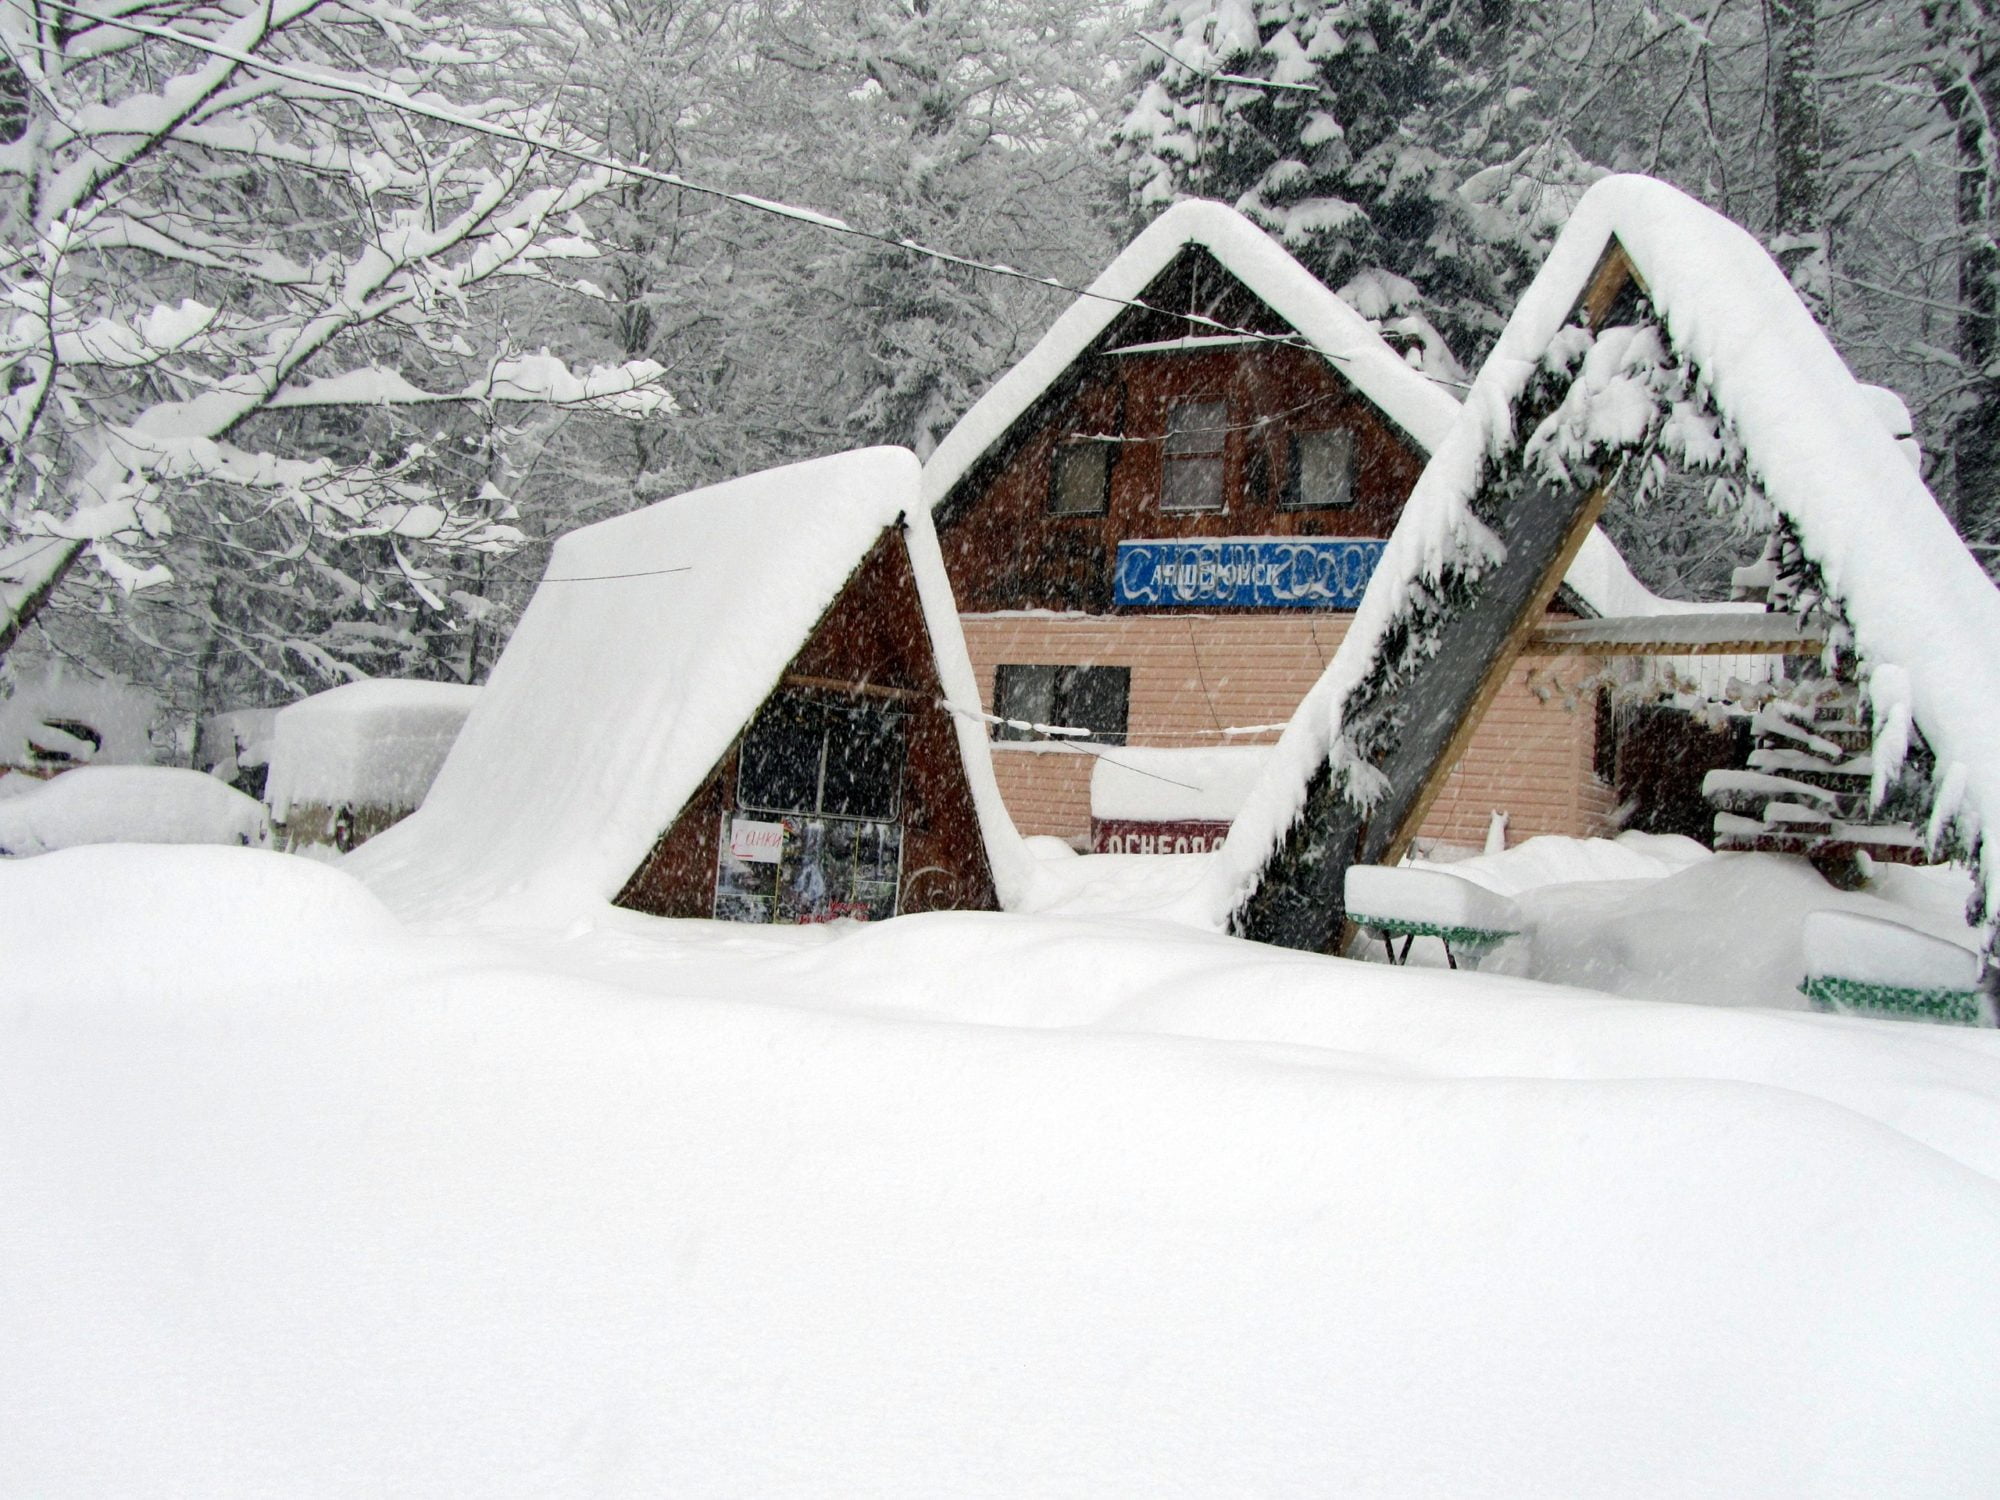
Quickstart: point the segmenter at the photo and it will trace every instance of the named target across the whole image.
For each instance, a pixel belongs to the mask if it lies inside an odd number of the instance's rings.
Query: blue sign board
[[[1121,606],[1224,606],[1278,609],[1351,609],[1356,606],[1386,544],[1383,540],[1342,538],[1195,538],[1187,539],[1122,541],[1118,548],[1114,599]]]

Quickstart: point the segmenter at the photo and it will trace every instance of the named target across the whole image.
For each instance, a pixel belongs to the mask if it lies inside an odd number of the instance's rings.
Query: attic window
[[[1177,403],[1170,411],[1164,447],[1161,509],[1166,512],[1220,511],[1224,505],[1224,441],[1228,418],[1227,404],[1223,402]]]
[[[1049,508],[1051,514],[1062,516],[1091,516],[1105,514],[1108,501],[1111,445],[1103,442],[1079,441],[1059,445],[1052,454]]]
[[[901,716],[867,704],[831,703],[783,692],[767,702],[743,739],[738,778],[738,805],[748,810],[888,821],[897,815],[904,756]]]
[[[1293,433],[1290,442],[1289,475],[1280,506],[1285,509],[1307,509],[1345,506],[1353,503],[1354,435],[1345,429]]]

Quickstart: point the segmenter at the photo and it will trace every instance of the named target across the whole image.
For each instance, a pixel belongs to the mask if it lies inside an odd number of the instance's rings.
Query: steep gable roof
[[[1009,369],[959,420],[923,467],[923,501],[934,511],[1112,326],[1191,248],[1206,251],[1429,455],[1444,442],[1459,414],[1459,400],[1396,353],[1368,320],[1312,274],[1266,232],[1232,207],[1213,201],[1184,200],[1169,207],[1122,251],[1022,360]],[[1709,607],[1659,599],[1632,575],[1608,537],[1594,529],[1565,581],[1583,606],[1600,615],[1658,614]],[[1189,336],[1197,341],[1215,332],[1190,323]]]
[[[1664,183],[1626,175],[1603,180],[1586,194],[1472,385],[1462,418],[1426,467],[1335,657],[1294,718],[1218,859],[1204,903],[1210,921],[1237,909],[1296,825],[1314,777],[1329,761],[1359,789],[1368,768],[1355,766],[1341,736],[1350,701],[1383,660],[1416,592],[1487,547],[1492,534],[1470,507],[1496,456],[1529,442],[1516,421],[1521,394],[1611,256],[1622,255],[1660,318],[1673,350],[1697,368],[1720,414],[1741,441],[1745,464],[1779,514],[1788,519],[1854,629],[1854,647],[1867,670],[1879,763],[1899,762],[1912,722],[1936,754],[1940,798],[1933,823],[1956,817],[1968,833],[1994,827],[2000,804],[2000,593],[1963,545],[1878,413],[1876,399],[1854,377],[1762,247],[1746,231]],[[1988,921],[2000,910],[2000,861],[1985,862]]]
[[[570,533],[557,542],[543,579],[420,810],[355,853],[348,864],[395,905],[420,912],[501,903],[527,911],[569,913],[612,898],[731,746],[885,530],[901,524],[941,682],[952,702],[977,705],[978,695],[934,532],[918,500],[919,465],[906,449],[876,448],[796,464],[700,489]],[[1025,854],[999,799],[981,723],[958,717],[960,749],[1000,893],[1019,887]]]

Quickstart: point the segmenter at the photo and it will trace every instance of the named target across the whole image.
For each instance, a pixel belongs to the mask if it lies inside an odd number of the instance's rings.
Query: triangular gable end
[[[659,916],[782,920],[873,917],[937,910],[995,910],[999,905],[977,804],[908,547],[908,522],[887,528],[835,598],[765,699],[625,884],[613,904]],[[779,783],[797,766],[774,767],[778,737],[791,730],[797,742],[841,723],[886,728],[897,743],[901,784],[891,806],[862,788],[848,790],[844,816],[816,816],[818,809],[776,806],[756,783],[759,764]],[[841,775],[842,744],[837,734],[822,741],[821,801],[827,778]],[[762,746],[746,772],[745,745],[754,724]]]
[[[1916,731],[1936,756],[1929,837],[1974,849],[2000,808],[2000,594],[1967,552],[1854,379],[1768,256],[1744,231],[1660,182],[1613,177],[1588,193],[1474,384],[1462,420],[1425,470],[1337,657],[1299,711],[1223,852],[1214,897],[1240,933],[1293,946],[1330,949],[1343,931],[1343,876],[1350,863],[1395,860],[1491,683],[1512,659],[1625,462],[1661,450],[1701,466],[1741,469],[1814,566],[1866,673],[1879,790],[1899,771]],[[1990,936],[2000,891],[1990,860],[1982,895]]]

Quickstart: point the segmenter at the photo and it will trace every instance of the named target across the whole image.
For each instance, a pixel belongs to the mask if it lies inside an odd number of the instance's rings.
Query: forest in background
[[[451,0],[412,11],[378,1],[124,5],[113,11],[40,0],[0,20],[0,209],[8,218],[4,532],[0,536],[7,672],[108,672],[159,693],[190,755],[193,725],[215,710],[282,703],[355,675],[482,679],[558,534],[671,493],[788,460],[884,441],[928,450],[984,386],[1034,343],[1068,294],[742,205],[666,178],[833,214],[850,225],[1081,286],[1167,201],[1196,194],[1239,205],[1447,382],[1476,367],[1580,192],[1606,170],[1662,176],[1760,234],[1859,375],[1899,391],[1912,413],[1933,490],[1986,562],[2000,541],[2000,248],[1995,245],[1995,19],[1988,4],[1716,0],[1671,10],[1634,1],[1158,0],[1139,9],[1089,0]],[[1747,549],[1694,484],[1609,518],[1636,571],[1665,594],[1711,592]]]

